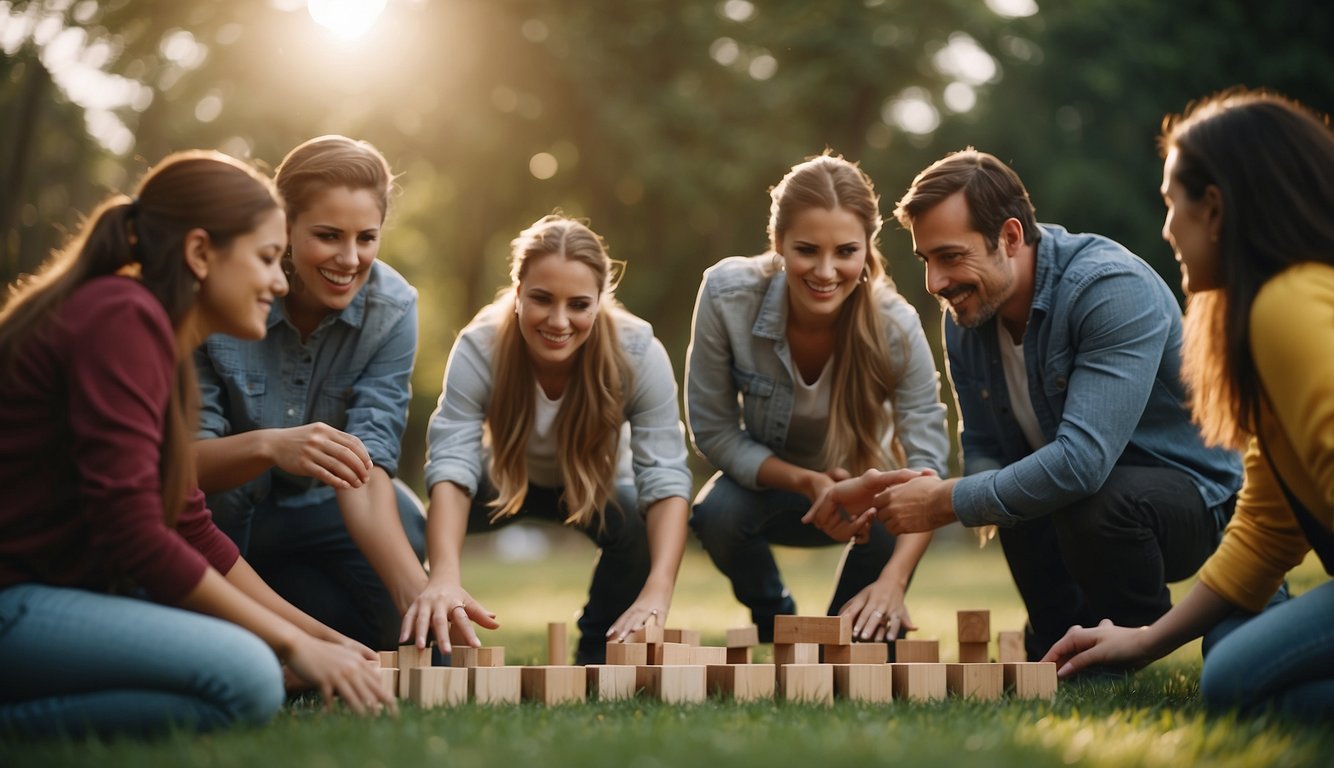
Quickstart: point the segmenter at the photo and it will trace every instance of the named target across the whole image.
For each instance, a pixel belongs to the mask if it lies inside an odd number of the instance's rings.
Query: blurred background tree
[[[1078,0],[842,0],[109,0],[0,1],[0,273],[6,281],[34,268],[100,198],[133,182],[150,163],[176,148],[213,147],[271,168],[296,142],[332,131],[373,141],[402,175],[381,254],[421,291],[421,339],[402,471],[419,483],[425,429],[454,334],[505,281],[508,241],[525,225],[556,208],[587,218],[629,268],[619,294],[629,308],[654,323],[681,376],[694,294],[702,271],[721,257],[764,251],[769,189],[793,163],[828,148],[860,162],[877,182],[886,216],[917,171],[948,151],[972,144],[1011,162],[1028,184],[1042,220],[1114,237],[1151,262],[1175,288],[1180,276],[1161,237],[1160,164],[1153,144],[1162,116],[1209,92],[1236,85],[1273,87],[1324,111],[1334,109],[1334,5],[1318,0]],[[880,241],[900,288],[918,308],[934,344],[940,312],[924,290],[909,238],[890,220]]]

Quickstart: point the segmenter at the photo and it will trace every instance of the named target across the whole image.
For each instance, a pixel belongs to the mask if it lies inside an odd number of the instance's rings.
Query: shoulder
[[[651,324],[618,304],[609,309],[616,327],[616,331],[619,344],[624,353],[634,359],[642,358],[651,346],[654,339],[654,332]]]
[[[1087,233],[1071,233],[1058,225],[1042,224],[1040,228],[1043,236],[1038,246],[1039,260],[1046,260],[1046,268],[1053,270],[1055,289],[1079,292],[1095,281],[1110,277],[1128,278],[1142,285],[1150,297],[1176,305],[1176,301],[1166,283],[1150,265],[1117,241],[1102,235]]]
[[[409,307],[417,301],[417,290],[397,271],[383,260],[377,259],[372,264],[369,278],[364,289],[367,293],[367,300],[403,307]]]
[[[1259,338],[1270,335],[1288,333],[1301,329],[1303,334],[1330,327],[1329,316],[1334,304],[1334,265],[1307,262],[1292,266],[1265,282],[1256,295],[1250,311],[1250,319],[1253,337]]]
[[[920,320],[917,310],[906,298],[901,295],[890,281],[886,280],[875,289],[873,294],[878,314],[891,325],[901,325],[907,321],[920,326]]]
[[[717,298],[740,292],[762,294],[767,288],[774,274],[774,263],[772,254],[762,254],[757,256],[743,257],[729,257],[718,262],[704,272],[703,284],[708,295]]]
[[[459,333],[455,345],[473,347],[483,351],[488,355],[498,332],[499,326],[509,305],[498,302],[493,302],[481,308]]]
[[[138,338],[145,336],[167,338],[175,336],[170,319],[160,301],[138,281],[120,276],[104,276],[87,281],[72,292],[66,300],[62,312],[64,323],[73,331],[110,331],[122,337],[132,332]]]

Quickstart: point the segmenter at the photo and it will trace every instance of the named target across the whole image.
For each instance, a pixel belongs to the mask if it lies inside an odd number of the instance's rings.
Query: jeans
[[[842,544],[816,528],[799,522],[812,502],[801,494],[778,490],[749,490],[719,471],[702,488],[694,502],[690,524],[717,568],[730,580],[735,598],[749,609],[761,642],[772,642],[774,616],[795,614],[798,607],[783,583],[770,546],[819,547]],[[848,545],[839,566],[834,593],[826,614],[835,616],[844,603],[878,578],[894,551],[895,537],[880,525],[872,525],[870,539],[866,544]]]
[[[1096,494],[1045,517],[1010,528],[1000,528],[1000,538],[1009,568],[1028,613],[1025,642],[1029,660],[1038,660],[1072,625],[1093,626],[1106,617],[1121,626],[1149,625],[1171,608],[1171,599],[1167,584],[1192,576],[1216,548],[1220,531],[1232,508],[1207,509],[1191,477],[1173,468],[1116,467]]]
[[[595,520],[580,529],[599,549],[586,603],[577,622],[580,633],[575,660],[578,665],[606,663],[606,634],[612,624],[635,602],[646,582],[651,568],[651,559],[644,517],[638,511],[636,490],[633,485],[621,484],[616,487],[616,499],[604,511],[604,523],[600,528]],[[566,510],[561,499],[562,489],[530,485],[522,507],[515,515],[490,522],[494,510],[487,505],[497,494],[487,481],[472,502],[467,530],[470,534],[497,530],[521,518],[534,519],[563,524],[566,518]]]
[[[396,650],[402,619],[385,585],[352,539],[346,527],[336,499],[305,507],[279,507],[267,491],[266,474],[261,479],[227,492],[211,495],[207,500],[217,526],[232,539],[260,576],[280,595],[306,613],[339,632],[377,650]],[[419,562],[425,559],[425,514],[421,503],[409,488],[396,479],[394,483],[400,521]]]
[[[0,731],[30,737],[160,734],[173,727],[208,730],[235,724],[259,725],[270,719],[284,702],[282,675],[276,655],[256,636],[238,626],[219,619],[134,598],[105,595],[78,589],[27,583],[0,589]]]
[[[1334,714],[1334,612],[1334,582],[1327,582],[1300,596],[1274,603],[1214,642],[1205,656],[1200,684],[1202,698],[1207,708],[1214,711],[1238,710],[1249,714],[1269,707],[1288,716],[1311,722],[1327,722]]]

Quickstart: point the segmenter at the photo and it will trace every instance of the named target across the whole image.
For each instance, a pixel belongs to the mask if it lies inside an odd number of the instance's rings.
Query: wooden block
[[[823,662],[834,664],[885,664],[888,660],[888,647],[886,643],[874,643],[869,642],[841,645],[823,645]]]
[[[886,703],[892,701],[892,671],[888,663],[859,663],[833,664],[834,684],[834,695],[839,698],[876,703]]]
[[[1055,695],[1057,687],[1056,665],[1052,662],[1003,663],[1003,677],[1005,689],[1017,698],[1052,699]]]
[[[398,687],[398,698],[403,699],[409,698],[409,679],[408,670],[419,667],[431,667],[431,648],[419,649],[414,645],[402,645],[397,652],[400,672]]]
[[[413,667],[407,671],[409,682],[409,700],[420,708],[429,709],[441,706],[455,706],[467,703],[468,691],[468,673],[466,669],[450,667],[426,667]]]
[[[788,664],[778,667],[778,686],[780,697],[785,701],[833,705],[833,666],[822,664]]]
[[[894,642],[896,663],[939,663],[939,641],[934,639],[899,639]]]
[[[587,691],[586,668],[581,666],[550,665],[544,666],[521,667],[521,696],[523,700],[539,701],[547,705],[552,705],[567,702],[585,700]]]
[[[586,672],[589,698],[601,701],[613,701],[633,698],[636,693],[636,669],[631,666],[603,665],[587,665]]]
[[[477,648],[461,645],[455,645],[451,654],[451,666],[458,667],[504,667],[504,647],[487,647]]]
[[[729,629],[726,632],[725,646],[728,648],[747,648],[759,645],[758,630],[756,625],[752,624],[744,627]]]
[[[663,630],[663,642],[679,643],[691,646],[700,646],[700,634],[699,630],[667,628]]]
[[[921,701],[945,699],[947,691],[946,670],[944,664],[934,663],[908,662],[891,664],[893,695],[895,699],[903,700],[908,699]]]
[[[666,703],[689,703],[705,701],[707,694],[707,675],[705,666],[648,666],[636,667],[636,683],[645,690],[645,694]]]
[[[553,622],[548,624],[548,664],[552,666],[562,666],[567,665],[569,660],[567,644],[567,631],[566,624],[562,622]]]
[[[646,643],[661,643],[665,641],[664,632],[663,628],[656,625],[647,625],[639,629],[632,631],[629,639],[633,642]]]
[[[1001,664],[985,663],[946,664],[946,680],[948,692],[958,697],[986,700],[1001,698],[1003,691],[1003,669]]]
[[[1004,663],[1027,662],[1027,656],[1024,641],[1024,633],[1020,631],[1002,631],[997,634],[997,639],[999,654],[999,661]]]
[[[381,683],[386,693],[392,697],[398,697],[400,670],[396,668],[381,667],[380,672]]]
[[[773,643],[778,644],[815,643],[813,644],[848,644],[852,642],[852,616],[797,616],[781,615],[775,617],[774,634]]]
[[[674,642],[665,642],[661,644],[661,658],[653,663],[661,665],[670,666],[694,665],[694,650],[691,646]]]
[[[738,701],[772,700],[775,692],[776,678],[775,666],[771,664],[750,664],[740,665],[707,665],[707,689],[709,694]],[[730,650],[750,650],[746,649],[728,649]]]
[[[729,664],[752,664],[752,647],[730,647],[726,649],[726,662]]]
[[[985,642],[961,642],[959,645],[959,652],[958,661],[961,663],[986,663],[989,661],[988,654],[989,643]]]
[[[728,663],[727,659],[728,649],[722,647],[710,646],[696,646],[691,649],[695,665],[722,665]]]
[[[644,643],[632,642],[608,643],[606,647],[606,664],[611,665],[620,665],[635,666],[648,664],[648,645]]]
[[[780,666],[790,664],[815,664],[819,662],[819,645],[812,643],[775,643],[773,647],[774,663]]]
[[[958,638],[960,643],[987,643],[990,639],[990,615],[988,610],[964,610],[957,612]]]
[[[513,704],[521,701],[521,667],[490,666],[468,667],[469,693],[472,700],[478,705],[505,704]]]
[[[664,652],[664,643],[659,642],[657,643],[646,643],[647,650],[646,654],[648,664],[661,666],[663,664]]]
[[[379,663],[382,668],[398,668],[398,651],[378,651]]]

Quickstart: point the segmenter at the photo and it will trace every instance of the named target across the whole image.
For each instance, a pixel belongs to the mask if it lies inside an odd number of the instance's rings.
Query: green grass
[[[425,711],[405,707],[397,719],[364,720],[301,700],[264,728],[200,736],[179,734],[151,743],[129,741],[28,744],[0,743],[0,766],[260,766],[275,765],[327,768],[347,766],[617,766],[623,768],[735,765],[808,765],[820,768],[870,764],[1012,766],[1282,766],[1329,765],[1334,759],[1334,736],[1267,717],[1243,720],[1204,716],[1198,705],[1199,646],[1192,645],[1127,679],[1063,684],[1054,702],[957,702],[868,706],[839,701],[832,709],[771,703],[740,705],[716,701],[694,706],[668,706],[649,701],[540,707],[534,705]],[[464,567],[472,593],[499,614],[504,626],[483,639],[487,645],[506,645],[509,663],[533,663],[545,657],[545,623],[569,620],[583,601],[591,564],[592,545],[564,540],[541,562],[505,563],[490,555],[489,536],[470,543]],[[1024,615],[996,544],[981,550],[950,533],[933,544],[917,574],[908,604],[923,637],[939,637],[946,657],[954,645],[954,611],[969,608],[991,609],[993,630],[1021,627]],[[725,582],[698,550],[691,548],[684,562],[669,625],[701,629],[706,642],[721,640],[725,629],[747,621]],[[779,563],[803,613],[822,613],[829,597],[837,550],[779,550]],[[1323,578],[1310,560],[1292,581],[1300,593]]]

